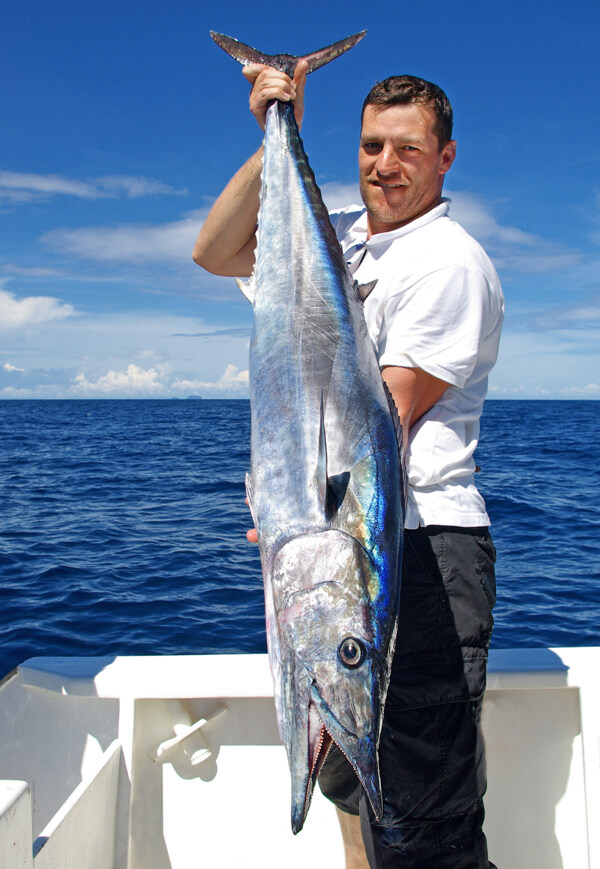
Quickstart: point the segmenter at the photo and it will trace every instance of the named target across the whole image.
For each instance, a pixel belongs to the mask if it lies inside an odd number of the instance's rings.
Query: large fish
[[[250,350],[251,472],[247,479],[248,497],[258,536],[264,581],[268,647],[280,734],[287,751],[292,783],[292,830],[297,833],[304,824],[316,778],[333,739],[354,767],[377,817],[381,817],[382,803],[377,752],[397,621],[403,518],[403,492],[397,425],[366,328],[361,297],[370,289],[357,287],[349,272],[305,154],[291,104],[275,101],[267,112],[254,274],[243,289],[253,305],[254,326]],[[301,58],[288,55],[267,56],[227,36],[211,33],[218,45],[243,64],[269,64],[293,76],[296,63],[305,58],[309,73],[338,56],[363,38],[361,33]]]

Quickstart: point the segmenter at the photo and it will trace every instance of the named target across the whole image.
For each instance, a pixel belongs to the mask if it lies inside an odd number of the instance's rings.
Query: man
[[[480,715],[495,596],[493,548],[484,503],[474,484],[474,455],[488,374],[496,359],[503,312],[502,292],[494,268],[480,246],[447,216],[448,202],[442,199],[443,181],[455,158],[456,146],[452,138],[452,109],[444,93],[433,84],[405,75],[376,84],[364,102],[359,151],[359,179],[364,208],[353,206],[331,216],[351,271],[361,284],[378,281],[365,303],[365,316],[385,380],[400,412],[407,459],[408,493],[400,623],[380,746],[380,764],[384,801],[384,816],[377,822],[354,773],[340,752],[333,748],[318,779],[322,790],[337,806],[344,839],[348,869],[360,869],[367,865],[381,869],[480,869],[489,865],[482,827],[485,772]],[[260,150],[239,170],[214,205],[195,244],[194,260],[211,272],[246,277],[253,267],[262,156]],[[275,69],[251,65],[243,70],[251,84],[250,109],[264,130],[267,105],[272,99],[293,100],[298,124],[302,121],[306,67],[299,63],[293,80]]]

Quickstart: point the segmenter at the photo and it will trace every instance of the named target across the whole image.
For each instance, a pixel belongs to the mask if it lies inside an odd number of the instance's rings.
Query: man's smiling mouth
[[[403,188],[405,185],[400,183],[394,184],[387,184],[380,181],[376,180],[371,183],[375,186],[377,186],[383,189],[390,189],[390,190]]]

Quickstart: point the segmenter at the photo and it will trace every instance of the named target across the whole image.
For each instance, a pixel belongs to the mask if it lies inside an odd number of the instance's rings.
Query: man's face
[[[359,178],[361,194],[367,210],[370,235],[390,231],[404,225],[427,212],[440,201],[444,177],[455,157],[456,145],[452,140],[440,150],[438,138],[434,132],[436,118],[432,109],[421,104],[391,105],[382,109],[368,104],[364,113],[359,152]]]

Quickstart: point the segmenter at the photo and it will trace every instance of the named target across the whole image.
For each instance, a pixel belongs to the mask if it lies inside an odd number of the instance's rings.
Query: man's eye
[[[403,146],[403,150],[413,152],[415,152],[419,150],[417,147],[408,145],[404,145],[406,146]]]
[[[362,146],[365,151],[371,152],[380,151],[381,147],[379,143],[373,142],[365,142]]]

